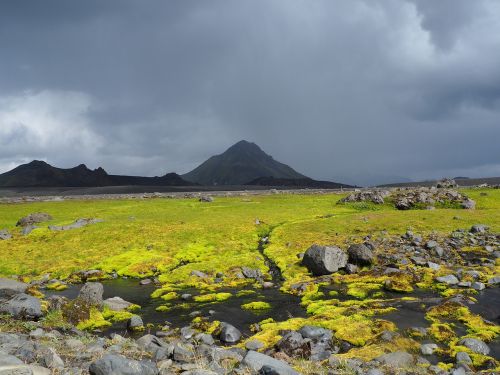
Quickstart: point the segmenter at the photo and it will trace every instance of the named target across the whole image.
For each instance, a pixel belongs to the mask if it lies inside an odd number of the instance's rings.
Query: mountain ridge
[[[245,140],[241,140],[230,147],[221,154],[212,156],[188,173],[181,175],[182,178],[203,185],[243,185],[252,181],[260,177],[269,177],[293,179],[308,178],[289,166],[275,160],[272,156],[267,154],[256,144]]]

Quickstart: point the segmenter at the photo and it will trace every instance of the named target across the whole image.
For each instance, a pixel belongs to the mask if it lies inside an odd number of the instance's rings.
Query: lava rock
[[[459,341],[459,345],[462,345],[468,348],[474,352],[480,354],[487,355],[490,353],[490,349],[488,345],[484,342],[481,340],[473,338],[466,338]]]
[[[129,331],[133,331],[142,330],[144,327],[144,325],[143,321],[141,317],[137,315],[133,315],[127,322],[127,328]]]
[[[39,318],[43,316],[41,309],[41,304],[39,299],[29,295],[23,293],[19,293],[8,299],[3,302],[2,303],[0,299],[0,312],[9,314],[16,318],[30,318],[35,319]]]
[[[89,368],[90,375],[156,375],[159,373],[158,369],[154,363],[149,361],[139,361],[128,359],[120,355],[109,354],[92,363]]]
[[[110,310],[117,311],[121,311],[125,310],[131,306],[133,304],[127,301],[126,301],[120,297],[114,296],[116,297],[109,298],[103,301],[104,306],[107,306]]]
[[[470,230],[471,233],[484,233],[488,231],[489,229],[490,228],[486,225],[482,224],[476,224],[472,226]]]
[[[235,343],[239,341],[241,337],[241,332],[236,328],[230,324],[223,322],[222,321],[221,326],[222,328],[219,336],[220,340],[224,342],[225,343]]]
[[[414,359],[411,354],[403,351],[396,352],[385,354],[376,358],[376,360],[382,364],[392,367],[399,368],[412,366],[414,363]]]
[[[321,245],[313,245],[305,252],[302,264],[307,267],[312,274],[318,276],[330,274],[337,271],[341,268],[345,267],[348,259],[347,254],[343,252],[340,248],[333,246],[319,246]]]
[[[53,219],[51,215],[46,213],[40,212],[36,212],[38,213],[33,213],[26,216],[18,220],[16,224],[16,226],[26,227],[27,226],[31,226],[42,222],[49,221]]]
[[[444,276],[438,277],[437,276],[436,281],[450,285],[455,285],[459,283],[459,281],[456,276],[452,275],[448,275]]]
[[[258,373],[264,368],[263,372],[269,374],[271,373],[281,375],[298,375],[300,374],[296,371],[286,363],[271,357],[264,354],[253,351],[249,351],[244,358],[242,362],[243,365],[249,368],[254,372]]]
[[[348,248],[348,252],[349,262],[361,266],[368,266],[374,263],[374,256],[372,250],[363,244],[353,244]]]
[[[84,284],[79,293],[78,298],[86,302],[91,305],[102,306],[103,302],[103,296],[104,288],[102,284],[97,282],[88,282]]]

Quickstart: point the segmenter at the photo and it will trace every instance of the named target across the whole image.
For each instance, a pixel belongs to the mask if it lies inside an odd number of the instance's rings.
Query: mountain
[[[182,178],[203,185],[242,185],[252,181],[260,177],[270,177],[292,179],[307,178],[288,166],[275,160],[254,143],[243,140],[232,146],[223,153],[219,155],[213,156],[193,170],[183,175]]]
[[[6,173],[0,174],[0,187],[91,187],[114,186],[136,185],[153,186],[190,186],[194,184],[185,180],[175,173],[170,173],[160,177],[147,177],[131,176],[109,175],[104,169],[100,168],[93,170],[89,169],[83,164],[73,168],[65,169],[54,167],[43,161],[35,160],[29,163],[21,165]]]
[[[260,177],[246,184],[247,185],[259,186],[278,187],[301,188],[329,189],[351,188],[355,186],[353,186],[334,182],[316,180],[309,178],[289,179],[285,178],[265,177]]]

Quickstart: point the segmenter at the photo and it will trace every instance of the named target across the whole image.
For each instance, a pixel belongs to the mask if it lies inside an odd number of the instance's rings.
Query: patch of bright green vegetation
[[[271,305],[269,303],[261,301],[254,301],[256,302],[251,302],[241,305],[242,309],[249,310],[263,310],[270,309],[271,307]]]
[[[221,302],[226,300],[232,297],[232,294],[227,292],[222,292],[220,293],[214,293],[195,296],[194,295],[193,300],[196,302]]]

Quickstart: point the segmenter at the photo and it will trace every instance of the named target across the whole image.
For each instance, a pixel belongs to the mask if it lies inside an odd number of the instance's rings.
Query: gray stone
[[[92,305],[98,306],[102,306],[103,302],[103,296],[104,288],[102,284],[97,282],[88,282],[84,284],[79,293],[78,298]]]
[[[427,266],[431,269],[435,271],[439,270],[440,269],[440,265],[436,263],[432,262],[428,261],[430,262],[427,262]]]
[[[455,360],[456,358],[456,363],[461,363],[472,364],[472,360],[467,352],[458,352],[456,355]]]
[[[33,213],[26,216],[18,220],[18,221],[15,226],[27,227],[25,226],[30,226],[43,222],[52,220],[52,216],[49,214],[41,212],[36,212],[38,213]]]
[[[39,318],[43,315],[41,309],[41,304],[39,299],[29,295],[23,293],[16,294],[9,299],[2,302],[0,300],[0,312],[9,314],[16,318]]]
[[[127,322],[127,329],[131,331],[139,330],[143,328],[145,326],[141,317],[137,315],[133,315]]]
[[[380,369],[372,368],[373,369],[369,369],[366,373],[366,375],[384,375],[384,374]]]
[[[60,356],[57,353],[54,348],[47,348],[43,353],[42,357],[42,361],[45,366],[50,369],[60,369],[64,368],[64,363]]]
[[[471,286],[474,289],[480,291],[486,288],[485,284],[481,282],[473,282]]]
[[[318,339],[325,336],[326,335],[331,336],[332,332],[331,331],[321,327],[309,325],[307,325],[302,327],[299,331],[303,338]]]
[[[346,266],[348,257],[340,248],[333,246],[328,246],[312,245],[305,253],[302,262],[303,265],[307,267],[312,274],[318,276],[330,274]]]
[[[117,311],[121,311],[125,310],[131,306],[133,304],[127,301],[126,301],[120,297],[114,296],[116,297],[109,298],[103,301],[104,306],[107,306],[110,310]]]
[[[500,284],[500,276],[496,276],[492,278],[491,278],[488,280],[488,284],[493,285],[495,285]]]
[[[473,338],[466,338],[459,341],[459,345],[462,345],[468,348],[474,352],[480,354],[487,355],[490,353],[490,349],[486,343],[481,340]]]
[[[361,266],[368,266],[374,263],[374,256],[372,250],[363,244],[352,244],[348,249],[348,258],[350,263]]]
[[[104,221],[100,219],[88,218],[80,218],[82,219],[78,219],[71,224],[68,225],[56,226],[53,225],[48,227],[49,230],[56,231],[63,231],[81,228],[88,225],[102,222]]]
[[[413,356],[409,353],[401,351],[385,354],[376,358],[376,360],[382,364],[386,365],[390,367],[401,368],[408,367],[412,366],[415,362]]]
[[[158,369],[154,363],[149,361],[139,361],[128,359],[120,355],[109,354],[92,363],[89,368],[90,375],[156,375],[159,373]]]
[[[422,344],[420,348],[422,354],[425,355],[432,355],[438,348],[439,347],[435,344],[433,343],[430,343],[426,344]]]
[[[144,279],[140,281],[139,284],[142,285],[150,285],[153,281],[150,279]]]
[[[25,236],[29,235],[33,230],[37,228],[37,227],[33,225],[30,225],[22,227],[21,232],[22,235]]]
[[[245,348],[248,350],[253,350],[255,351],[264,347],[264,344],[260,341],[256,339],[252,339],[254,340],[247,341],[245,344]]]
[[[274,374],[285,375],[299,375],[299,373],[286,363],[266,355],[253,351],[249,351],[244,358],[242,362],[243,365],[246,366],[255,372],[260,372],[265,365],[267,367],[263,370],[268,374],[271,369]]]
[[[0,351],[0,370],[2,366],[20,365],[24,364],[23,361],[12,355],[6,354],[2,354]]]
[[[450,285],[455,285],[459,283],[459,281],[455,275],[447,275],[445,276],[438,277],[437,276],[436,281]]]
[[[285,334],[284,334],[282,338],[277,342],[276,347],[282,352],[286,354],[291,357],[302,358],[309,358],[311,354],[311,349],[310,340],[305,340],[303,336],[299,332],[295,331],[291,331]]]
[[[242,267],[242,272],[245,278],[256,279],[258,280],[262,278],[262,271],[261,273],[260,269],[254,269],[247,267]]]
[[[345,267],[345,269],[347,274],[354,274],[358,272],[359,270],[358,266],[350,263],[348,263]]]
[[[192,270],[194,271],[191,271],[190,275],[195,276],[201,278],[207,278],[208,276],[208,275],[202,272],[197,270]]]
[[[488,231],[489,230],[489,226],[482,224],[475,224],[470,228],[470,232],[473,233],[484,233]]]
[[[211,334],[201,333],[195,336],[195,338],[197,341],[206,345],[213,345],[215,342]]]
[[[173,354],[173,359],[178,362],[182,362],[187,363],[193,362],[196,358],[194,347],[192,345],[188,344],[177,343],[174,347]]]
[[[18,293],[24,293],[28,287],[28,284],[20,282],[15,280],[4,278],[0,278],[0,299],[4,293],[10,295]]]
[[[435,241],[433,240],[431,240],[427,242],[425,246],[426,246],[427,249],[433,249],[440,245]]]
[[[2,230],[0,230],[0,240],[8,240],[12,238],[12,236],[10,232],[8,230],[4,229]]]
[[[241,337],[241,332],[236,328],[230,324],[223,322],[222,321],[221,326],[222,328],[219,336],[220,340],[226,343],[235,343],[239,341]]]

